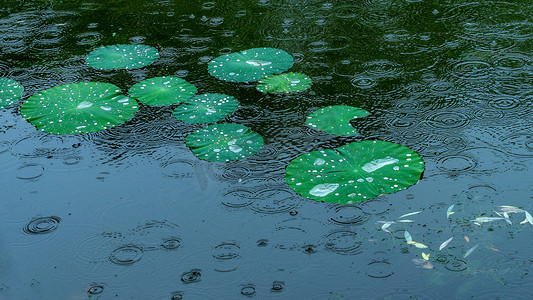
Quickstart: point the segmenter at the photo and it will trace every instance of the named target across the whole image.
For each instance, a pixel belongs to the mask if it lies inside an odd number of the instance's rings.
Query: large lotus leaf
[[[211,75],[222,80],[234,82],[241,82],[256,81],[268,76],[284,72],[292,66],[294,61],[293,57],[283,50],[271,48],[254,48],[238,52],[230,53],[216,58],[209,63],[208,70]]]
[[[270,76],[260,80],[256,88],[263,93],[286,93],[297,92],[302,91],[307,89],[311,86],[312,82],[310,78],[305,75],[301,73],[293,73],[291,72],[283,74]]]
[[[153,63],[155,59],[159,58],[159,54],[156,48],[144,45],[132,44],[116,44],[118,45],[103,46],[87,54],[86,63],[90,66],[97,69],[103,69],[107,70],[112,69],[133,69],[142,67]]]
[[[186,139],[186,144],[197,157],[209,161],[233,161],[253,155],[261,149],[264,143],[262,137],[245,126],[238,124],[215,124],[200,129],[188,135]]]
[[[8,106],[17,101],[21,98],[24,91],[24,87],[16,81],[11,79],[2,77],[0,80],[0,110]]]
[[[141,102],[150,105],[154,105],[161,106],[179,103],[192,97],[197,92],[197,88],[183,79],[178,77],[163,77],[151,78],[140,82],[132,86],[128,92],[129,96],[135,98]]]
[[[122,94],[117,86],[108,83],[96,82],[83,82],[81,83],[69,84],[53,87],[32,96],[21,106],[21,115],[39,129],[46,132],[58,134],[75,134],[99,131],[122,123],[132,118],[138,109],[137,101]]]
[[[307,125],[315,129],[321,130],[333,135],[357,135],[358,133],[350,123],[352,119],[363,117],[369,114],[367,111],[359,108],[348,106],[329,106],[316,110],[307,117]]]
[[[222,94],[216,94],[213,93],[209,94],[205,94],[196,96],[183,103],[174,110],[173,115],[177,119],[187,123],[208,123],[218,121],[233,113],[237,108],[239,103],[234,97]]]
[[[344,204],[363,201],[374,198],[382,194],[393,193],[404,189],[416,183],[420,178],[424,170],[424,162],[420,156],[408,148],[397,144],[375,140],[350,143],[335,149],[327,149],[319,151],[313,151],[295,158],[286,168],[286,181],[292,189],[302,196],[319,201]]]

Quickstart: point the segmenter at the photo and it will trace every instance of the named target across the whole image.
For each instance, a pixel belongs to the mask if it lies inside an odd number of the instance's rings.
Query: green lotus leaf
[[[372,141],[353,142],[335,149],[327,149],[304,154],[292,160],[286,169],[286,181],[293,190],[304,197],[325,202],[345,204],[363,201],[374,198],[382,194],[394,193],[404,189],[418,182],[424,170],[424,162],[420,156],[408,148],[397,144],[376,140]]]
[[[329,106],[316,110],[307,117],[307,125],[315,129],[321,130],[333,135],[357,135],[358,133],[350,123],[352,119],[363,117],[369,114],[367,111],[359,108],[348,106]]]
[[[75,134],[99,131],[122,123],[132,118],[138,109],[138,105],[135,100],[122,94],[120,89],[116,86],[108,83],[96,82],[83,82],[52,87],[28,98],[21,108],[21,115],[40,130],[51,133],[60,134]]]
[[[93,68],[106,70],[115,69],[133,69],[142,67],[153,63],[155,59],[159,58],[159,54],[156,48],[144,45],[132,44],[116,44],[118,45],[103,46],[89,53],[86,59],[86,63]]]
[[[162,106],[179,103],[192,97],[197,92],[197,88],[183,79],[178,77],[164,77],[151,78],[140,82],[132,86],[128,92],[129,96],[134,98],[145,104],[150,105]]]
[[[263,93],[286,93],[297,92],[302,91],[307,89],[311,86],[312,82],[310,78],[305,75],[301,73],[294,73],[290,72],[285,74],[269,76],[259,81],[259,83],[256,88]]]
[[[177,119],[187,123],[209,123],[221,120],[232,113],[237,109],[239,103],[234,97],[222,94],[216,94],[205,94],[196,96],[183,103],[174,110],[173,115]]]
[[[186,144],[197,157],[209,161],[233,161],[253,155],[261,149],[264,143],[262,137],[245,126],[238,124],[215,124],[200,129],[188,135],[186,139]]]
[[[19,100],[22,96],[24,91],[24,87],[18,82],[14,80],[8,78],[2,77],[0,80],[0,109],[7,107],[13,103]]]
[[[211,75],[221,80],[233,82],[243,82],[256,81],[268,76],[284,72],[292,66],[294,61],[293,57],[283,50],[271,48],[254,48],[238,52],[230,53],[213,59],[208,65],[208,70]]]

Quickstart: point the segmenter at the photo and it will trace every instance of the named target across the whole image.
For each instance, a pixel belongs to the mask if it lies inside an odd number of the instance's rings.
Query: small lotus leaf
[[[283,50],[271,48],[254,48],[238,52],[230,53],[216,58],[209,63],[208,70],[211,75],[221,80],[233,82],[243,82],[256,81],[268,76],[281,73],[287,70],[292,66],[294,61],[293,57]]]
[[[132,118],[138,109],[137,101],[122,94],[117,86],[108,83],[96,82],[83,82],[81,83],[68,84],[50,88],[28,98],[21,108],[21,115],[39,129],[46,132],[58,134],[75,134],[99,131],[122,123]]]
[[[140,82],[132,86],[128,92],[129,96],[134,98],[145,104],[150,105],[162,106],[179,103],[192,97],[197,92],[197,88],[183,79],[178,77],[164,77],[151,78]]]
[[[153,63],[155,59],[159,58],[159,54],[156,48],[150,46],[134,44],[116,44],[118,45],[103,46],[91,52],[87,55],[86,62],[91,67],[104,70],[117,69],[133,69],[142,67]]]
[[[186,144],[197,157],[209,161],[233,161],[253,155],[261,149],[264,143],[262,137],[245,126],[238,124],[215,124],[200,129],[188,135],[186,139]]]
[[[297,92],[302,91],[307,89],[311,86],[312,82],[310,78],[305,75],[301,73],[293,73],[291,72],[283,74],[270,76],[260,80],[256,88],[263,93],[286,93]]]
[[[350,123],[352,119],[363,117],[369,114],[367,111],[359,108],[348,106],[342,106],[330,106],[319,109],[310,114],[307,118],[307,125],[315,129],[321,130],[333,135],[357,135],[358,133]]]
[[[382,194],[394,193],[415,184],[420,178],[424,170],[424,162],[420,156],[408,148],[397,144],[377,140],[371,141],[354,142],[335,149],[327,149],[304,154],[292,160],[286,169],[286,181],[292,189],[302,196],[319,201],[344,204],[363,201],[374,198]]]
[[[187,123],[208,123],[218,121],[234,112],[238,106],[238,102],[234,97],[222,94],[216,94],[205,94],[196,96],[183,103],[174,110],[173,115],[177,119]]]
[[[2,77],[0,80],[0,109],[7,107],[21,98],[24,91],[24,87],[18,82],[14,80],[8,78]]]

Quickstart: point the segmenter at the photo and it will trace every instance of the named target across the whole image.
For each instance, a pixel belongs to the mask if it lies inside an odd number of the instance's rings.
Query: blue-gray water
[[[180,76],[197,87],[199,93],[216,92],[232,95],[241,102],[238,111],[223,121],[246,125],[263,136],[266,145],[257,155],[228,164],[199,161],[184,144],[185,136],[199,126],[182,123],[171,116],[171,109],[143,107],[131,121],[106,131],[74,136],[41,133],[19,115],[20,102],[0,111],[0,176],[2,184],[0,218],[0,299],[266,299],[531,299],[533,283],[533,225],[521,223],[524,213],[510,214],[512,225],[499,221],[478,226],[469,221],[479,216],[496,216],[497,205],[514,205],[532,212],[533,107],[533,4],[529,1],[417,1],[395,0],[371,1],[304,0],[216,1],[0,1],[0,75],[19,81],[26,88],[23,99],[55,85],[85,81],[107,81],[127,91],[134,83],[156,76]],[[352,206],[318,203],[295,194],[284,181],[284,169],[292,159],[304,153],[366,139],[379,139],[404,145],[421,154],[427,168],[421,181],[406,190]],[[308,74],[314,82],[310,90],[290,95],[261,95],[252,84],[223,83],[207,74],[207,62],[220,55],[255,47],[281,48],[296,58],[290,71]],[[161,58],[147,67],[129,71],[98,71],[85,65],[85,55],[99,46],[124,43],[161,44]],[[335,104],[356,106],[372,114],[353,123],[361,134],[354,137],[336,137],[305,127],[306,116],[317,108]],[[415,210],[414,223],[391,224],[392,235],[381,230],[378,221],[388,221]],[[428,253],[434,269],[418,268],[412,260],[421,258],[421,252]],[[404,242],[404,230],[429,248],[421,250]],[[438,245],[453,236],[453,241],[440,252]],[[447,219],[446,210],[453,203],[455,213]],[[478,248],[464,259],[465,251],[478,244]]]

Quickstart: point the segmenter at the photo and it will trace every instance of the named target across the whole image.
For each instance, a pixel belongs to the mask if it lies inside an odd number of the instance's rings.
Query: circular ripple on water
[[[524,157],[533,157],[533,133],[525,132],[521,133],[518,133],[510,135],[501,140],[500,148],[506,152],[517,156]]]
[[[358,205],[334,205],[329,207],[328,211],[329,219],[332,223],[339,225],[361,225],[365,223],[368,219],[367,215],[364,213],[362,208]]]
[[[143,250],[144,251],[152,251],[161,249],[161,246],[168,246],[167,251],[181,244],[181,240],[177,237],[179,233],[179,226],[167,220],[150,220],[131,229],[124,233],[126,239]]]
[[[394,28],[396,23],[399,20],[392,14],[390,12],[395,10],[390,6],[393,5],[390,1],[382,0],[376,0],[372,1],[365,1],[360,5],[356,6],[358,13],[358,17],[352,21],[362,26],[375,29],[376,28]],[[350,15],[352,11],[348,10],[342,14],[344,15]]]
[[[351,84],[355,87],[361,89],[369,89],[373,87],[377,84],[377,80],[372,77],[357,76],[350,79]]]
[[[297,40],[302,42],[306,42],[313,33],[302,29],[307,27],[303,26],[301,20],[298,20],[286,18],[277,24],[271,22],[270,25],[264,26],[259,31],[264,38],[268,40],[284,41]]]
[[[473,203],[474,205],[481,204],[488,205],[486,204],[493,203],[499,193],[497,189],[490,185],[480,184],[482,185],[473,185],[469,186],[465,192],[464,190],[464,195],[469,201],[466,203]]]
[[[99,43],[102,38],[102,34],[98,32],[86,32],[84,33],[78,34],[76,37],[77,41],[76,43],[81,46],[95,46]]]
[[[501,54],[496,57],[493,63],[495,67],[505,70],[520,70],[528,64],[529,58],[523,55],[524,54],[506,52]]]
[[[523,287],[526,288],[533,284],[533,279],[530,274],[530,271],[533,266],[533,261],[530,259],[513,256],[514,257],[509,257],[493,259],[489,261],[486,261],[482,268],[484,274],[488,274],[490,279],[494,280],[504,286],[515,288]]]
[[[196,162],[191,160],[179,159],[175,159],[162,163],[161,166],[163,175],[170,177],[182,179],[188,179],[196,177]]]
[[[438,81],[433,82],[429,85],[429,89],[431,94],[440,96],[445,95],[447,95],[453,93],[456,89],[457,88],[454,84],[447,81],[442,80],[438,80]]]
[[[105,285],[101,283],[93,283],[87,288],[86,289],[86,293],[89,295],[98,295],[103,293],[105,288]]]
[[[499,150],[495,148],[481,147],[476,147],[463,150],[457,153],[458,156],[464,156],[473,158],[477,163],[476,168],[471,171],[473,172],[489,174],[493,172],[500,171],[504,171],[508,169],[509,155],[504,152]]]
[[[232,208],[241,208],[247,206],[254,201],[256,197],[252,188],[241,187],[243,188],[232,188],[226,192],[224,192],[221,203],[225,206]]]
[[[286,250],[301,251],[305,251],[304,247],[315,249],[315,245],[318,245],[320,240],[323,238],[324,224],[318,220],[307,218],[291,218],[278,223],[275,228],[271,242],[274,243],[275,248]]]
[[[113,263],[119,265],[130,265],[135,263],[141,260],[143,255],[143,250],[139,247],[135,245],[126,245],[116,248],[118,249],[113,250],[108,259]]]
[[[82,139],[77,137],[54,135],[39,132],[28,137],[25,137],[17,141],[13,144],[12,151],[13,154],[18,156],[30,158],[66,157],[72,155],[76,155],[81,150],[79,146],[84,144]]]
[[[285,287],[285,282],[281,281],[273,281],[270,290],[272,292],[279,293],[283,291]]]
[[[326,41],[321,40],[313,42],[308,45],[308,50],[311,52],[324,52],[329,51],[327,52],[341,50],[347,48],[350,44],[349,40],[350,41],[347,37],[339,36],[329,36]]]
[[[61,218],[54,216],[48,217],[41,217],[35,218],[31,220],[23,227],[23,231],[28,234],[41,234],[48,233],[53,231],[58,228],[60,221],[61,223]]]
[[[492,70],[492,68],[490,64],[486,62],[482,61],[466,61],[455,64],[452,68],[451,74],[456,77],[460,79],[467,80],[479,80],[488,78],[489,75]]]
[[[181,281],[184,283],[188,284],[198,282],[201,280],[201,269],[192,269],[192,270],[185,272],[181,274]]]
[[[514,97],[502,97],[498,98],[492,99],[488,102],[488,106],[496,109],[503,110],[512,110],[516,108],[520,107],[521,103],[520,100]]]
[[[251,284],[248,284],[241,287],[240,294],[244,296],[251,297],[255,295],[256,293],[256,289],[255,285]]]
[[[215,166],[215,169],[213,175],[217,180],[234,184],[253,181],[253,180],[258,178],[259,174],[255,174],[250,168],[248,163],[236,161],[228,164],[219,165]]]
[[[372,296],[372,298],[377,299],[391,299],[400,300],[405,299],[405,300],[409,299],[426,300],[441,299],[440,295],[434,293],[435,292],[425,288],[425,287],[420,285],[412,288],[388,288],[390,287],[377,288],[378,290]]]
[[[386,196],[380,196],[376,198],[373,198],[375,199],[365,201],[360,204],[360,206],[364,213],[370,215],[380,215],[385,213],[389,211],[389,207],[390,201]]]
[[[389,277],[393,275],[394,273],[394,265],[387,260],[372,260],[365,268],[365,273],[368,277],[380,279]]]
[[[325,241],[325,248],[329,251],[339,254],[344,255],[354,255],[362,253],[360,249],[362,243],[357,238],[357,234],[356,232],[344,230],[345,231],[336,231],[329,234],[324,237]]]
[[[494,124],[493,122],[498,119],[500,119],[504,117],[504,113],[500,110],[498,109],[482,108],[477,110],[476,110],[471,114],[475,117],[483,121],[482,123],[487,123]]]
[[[83,160],[83,158],[79,156],[68,156],[70,157],[66,157],[63,161],[63,164],[71,166],[71,165],[75,165],[79,163],[79,162]]]
[[[45,169],[44,165],[36,163],[27,163],[20,167],[16,170],[16,176],[18,179],[27,180],[33,180],[38,178],[44,174]]]
[[[250,203],[248,207],[255,212],[263,214],[272,214],[285,213],[293,210],[299,206],[302,198],[296,194],[285,185],[274,186],[265,186],[256,191],[255,195],[256,195],[255,199]]]
[[[185,296],[185,292],[181,291],[174,291],[176,292],[172,292],[170,296],[170,300],[181,300],[186,298],[184,298]]]
[[[420,119],[416,116],[398,116],[396,117],[392,117],[387,119],[385,123],[385,125],[393,130],[400,129],[404,129],[416,127],[418,124],[418,119]]]
[[[218,272],[230,272],[236,270],[240,264],[241,250],[239,245],[235,242],[224,242],[214,247],[212,254],[214,260],[214,270]]]
[[[462,173],[467,172],[473,169],[477,166],[477,161],[473,158],[468,156],[454,155],[448,155],[450,156],[445,156],[438,159],[437,164],[437,168],[442,171],[448,173],[456,174],[457,173]]]
[[[173,238],[167,238],[163,240],[160,247],[166,250],[175,250],[182,246],[180,245],[182,244],[181,239],[172,237]]]
[[[373,60],[375,61],[364,62],[361,67],[362,67],[363,74],[367,74],[374,78],[395,78],[400,76],[403,72],[402,66],[392,61],[386,60]]]
[[[446,255],[440,254],[435,257],[436,262],[443,264],[446,269],[453,272],[461,272],[467,270],[468,268],[466,261],[463,260],[456,257],[452,255]]]
[[[408,115],[418,115],[423,108],[420,101],[413,101],[413,99],[407,98],[402,98],[402,99],[395,101],[395,111],[399,113],[402,113]]]
[[[238,99],[241,101],[241,105],[237,109],[232,115],[228,117],[230,122],[238,123],[246,126],[250,126],[252,124],[257,124],[258,121],[263,121],[265,118],[265,113],[266,113],[264,109],[258,106],[254,105],[247,105],[243,103],[244,99]]]
[[[459,3],[451,2],[452,4],[446,7],[441,10],[440,21],[451,20],[456,24],[463,23],[477,24],[482,23],[496,24],[505,23],[509,20],[519,20],[526,21],[530,19],[519,3],[515,3],[502,1],[484,1],[480,2],[475,2]]]
[[[429,114],[426,118],[425,122],[429,127],[441,129],[455,129],[465,127],[470,123],[471,117],[465,114],[459,112],[447,111],[438,111]]]

